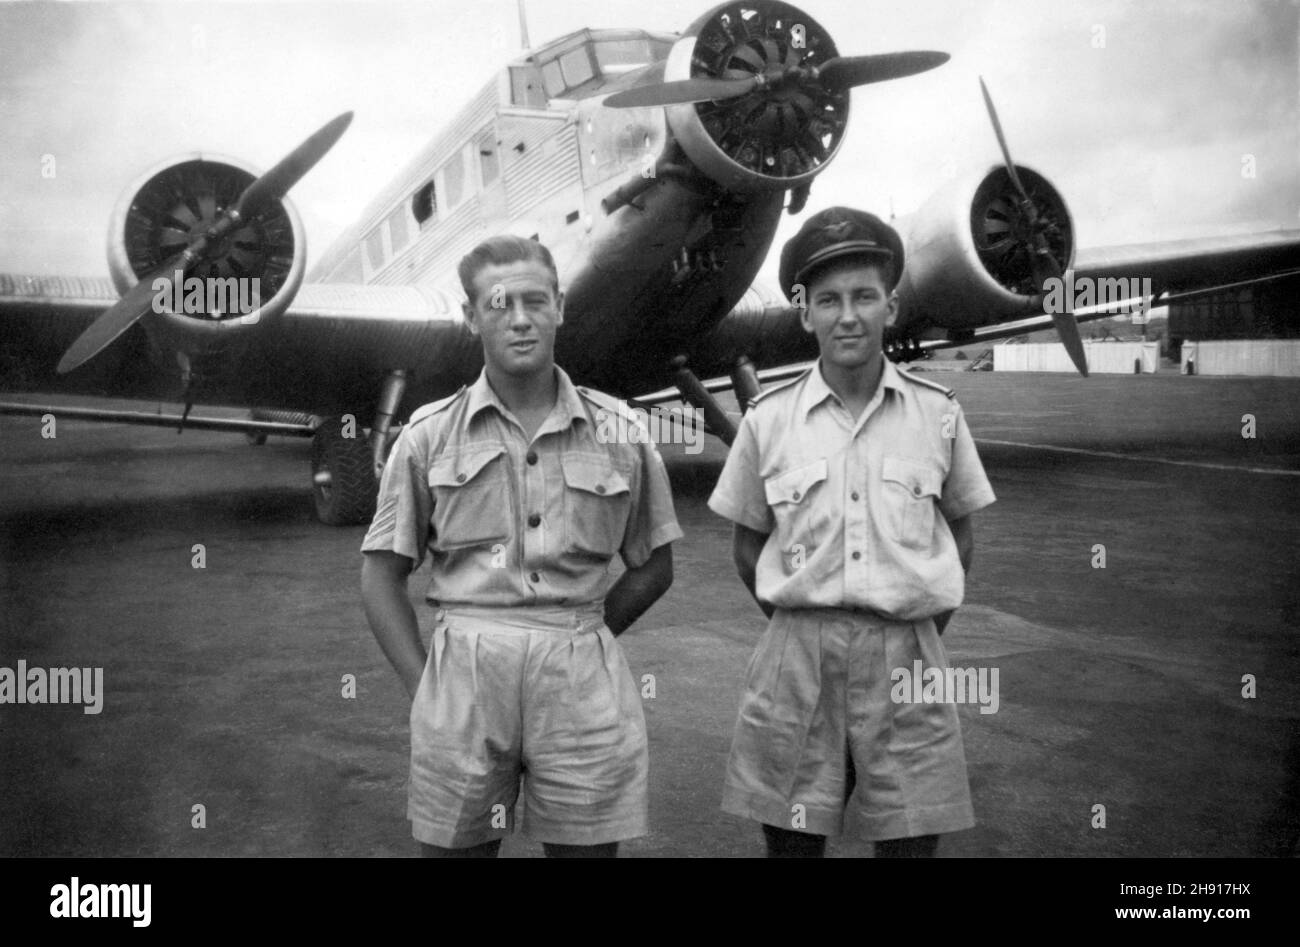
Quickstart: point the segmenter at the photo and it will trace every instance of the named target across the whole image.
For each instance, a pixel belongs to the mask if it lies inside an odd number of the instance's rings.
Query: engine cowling
[[[306,259],[305,233],[297,211],[286,198],[227,234],[205,262],[191,269],[182,285],[157,297],[144,325],[170,347],[187,352],[209,351],[236,336],[268,325],[286,310],[304,279]],[[125,190],[111,217],[108,235],[108,259],[111,276],[118,293],[124,293],[146,275],[152,274],[204,233],[258,174],[253,167],[235,158],[194,153],[169,159],[145,172]]]
[[[667,120],[672,133],[694,165],[725,189],[737,192],[784,190],[806,185],[829,163],[840,146],[848,121],[849,91],[829,92],[813,77],[762,89],[734,99],[667,106]],[[812,18],[794,6],[777,0],[751,0],[719,6],[695,21],[673,47],[666,62],[664,80],[669,82],[699,77],[746,78],[778,66],[817,66],[839,55],[828,33]]]
[[[1031,262],[1032,233],[1018,206],[1018,196],[1005,167],[995,166],[987,172],[958,179],[935,193],[910,222],[907,261],[899,292],[907,300],[906,321],[958,329],[1042,314],[1040,287],[1035,284]],[[1074,229],[1069,210],[1056,188],[1040,173],[1017,163],[1017,173],[1033,201],[1054,258],[1066,269],[1071,265],[1075,250]]]

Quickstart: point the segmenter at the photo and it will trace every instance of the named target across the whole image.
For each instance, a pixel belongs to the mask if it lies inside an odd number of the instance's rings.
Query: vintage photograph
[[[913,0],[208,2],[0,3],[0,857],[26,857],[1294,858],[1300,850],[1300,584],[1300,4],[1293,0]],[[68,888],[50,906],[55,917],[109,911],[101,896]]]

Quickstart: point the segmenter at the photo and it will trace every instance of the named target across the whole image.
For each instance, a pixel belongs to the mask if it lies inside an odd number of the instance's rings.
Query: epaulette
[[[915,383],[935,390],[943,394],[951,400],[955,400],[956,396],[955,391],[928,379],[919,377],[895,366],[896,369],[901,377]]]
[[[636,419],[637,415],[630,405],[625,401],[607,393],[583,386],[574,386],[580,397],[602,409],[614,412],[626,418]]]
[[[464,395],[468,388],[463,384],[456,392],[451,395],[433,402],[428,403],[416,409],[411,415],[407,423],[409,426],[426,419],[447,409],[458,399]]]
[[[749,401],[749,407],[753,407],[776,392],[785,390],[807,378],[812,370],[810,367],[798,375],[792,378],[774,385],[763,390],[759,394]]]

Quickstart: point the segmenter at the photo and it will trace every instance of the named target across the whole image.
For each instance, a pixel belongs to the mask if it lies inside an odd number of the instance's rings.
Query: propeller
[[[980,77],[980,86],[986,108],[1011,181],[1019,197],[1017,206],[1030,231],[1030,260],[1035,283],[1041,290],[1048,279],[1063,279],[1063,269],[1050,251],[1045,230],[1045,222],[1041,220],[1037,207],[1020,179],[1013,161],[994,105],[984,80]],[[1071,360],[1082,376],[1088,376],[1086,357],[1077,322],[1073,316],[1071,299],[1066,298],[1064,311],[1051,313],[1054,326]]]
[[[352,112],[346,112],[333,119],[305,140],[272,168],[249,184],[236,200],[206,232],[151,273],[144,276],[120,299],[81,334],[63,355],[57,367],[58,374],[66,374],[94,357],[151,310],[152,300],[161,293],[170,294],[173,282],[207,259],[209,248],[216,249],[224,236],[283,197],[337,142],[352,120]],[[158,279],[167,280],[165,288],[155,285]]]
[[[934,68],[948,61],[949,54],[932,51],[914,51],[855,57],[834,57],[819,66],[782,65],[748,76],[733,78],[702,77],[637,87],[614,94],[604,100],[605,105],[617,108],[653,107],[710,101],[720,101],[745,95],[755,90],[776,87],[790,81],[809,79],[818,81],[827,91],[840,92],[856,86],[914,75]]]

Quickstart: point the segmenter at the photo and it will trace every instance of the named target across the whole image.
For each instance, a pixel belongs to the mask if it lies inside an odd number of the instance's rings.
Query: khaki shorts
[[[864,839],[880,840],[949,832],[974,826],[957,706],[951,703],[896,703],[891,700],[891,672],[896,668],[911,669],[918,658],[926,668],[949,666],[933,621],[893,622],[865,614],[831,609],[776,611],[751,660],[728,764],[722,809],[770,825],[822,835],[838,835],[843,829],[846,810],[852,810]]]
[[[410,714],[411,748],[408,813],[416,840],[445,848],[464,848],[511,834],[522,775],[524,786],[523,834],[537,841],[574,845],[595,845],[646,835],[648,758],[645,726],[640,696],[617,641],[603,623],[600,611],[539,608],[450,608],[438,610],[429,656]]]

